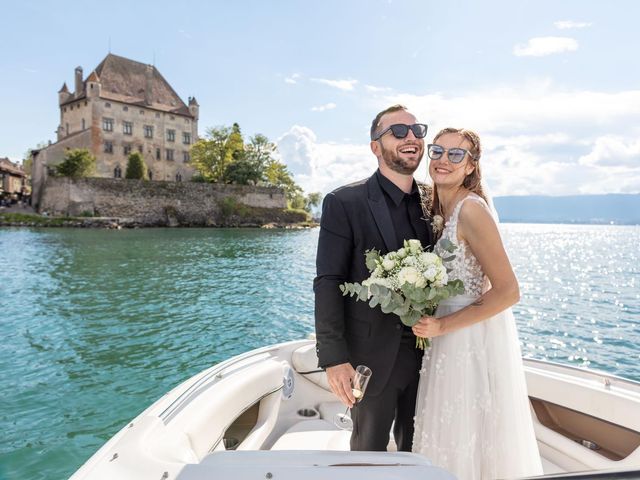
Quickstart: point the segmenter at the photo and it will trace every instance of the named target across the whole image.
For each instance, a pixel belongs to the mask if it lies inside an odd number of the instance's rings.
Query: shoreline
[[[57,228],[79,228],[112,229],[118,230],[125,229],[158,228],[252,228],[275,229],[299,229],[314,228],[320,225],[314,221],[293,222],[265,221],[267,222],[245,221],[240,218],[229,218],[220,223],[194,224],[162,223],[146,223],[132,218],[114,217],[63,217],[45,216],[32,213],[0,212],[0,227],[21,227],[32,228],[36,227]]]

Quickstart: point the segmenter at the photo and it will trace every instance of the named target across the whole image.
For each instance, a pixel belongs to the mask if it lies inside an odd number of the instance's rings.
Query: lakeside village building
[[[189,97],[187,106],[155,67],[109,53],[99,65],[84,80],[82,67],[75,68],[75,83],[73,92],[69,91],[65,81],[58,94],[60,113],[60,123],[57,129],[57,141],[42,149],[33,151],[32,185],[34,202],[37,209],[46,177],[53,172],[54,166],[62,161],[68,149],[87,148],[96,158],[96,169],[93,176],[107,178],[123,178],[126,170],[128,155],[134,151],[140,152],[147,166],[150,181],[188,181],[195,171],[188,163],[190,159],[189,148],[197,140],[199,107],[195,97]]]
[[[9,204],[27,198],[29,193],[29,189],[26,172],[17,164],[10,161],[9,158],[0,158],[0,205]]]

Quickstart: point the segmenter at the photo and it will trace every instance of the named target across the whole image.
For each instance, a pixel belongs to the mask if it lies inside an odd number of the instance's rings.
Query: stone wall
[[[299,217],[292,221],[284,211],[286,207],[286,199],[283,191],[278,188],[185,182],[165,182],[119,179],[92,178],[76,179],[61,177],[49,177],[46,181],[40,205],[40,212],[46,212],[50,215],[75,216],[82,215],[125,219],[129,222],[143,226],[200,226],[258,225],[280,221],[286,223],[305,220]]]

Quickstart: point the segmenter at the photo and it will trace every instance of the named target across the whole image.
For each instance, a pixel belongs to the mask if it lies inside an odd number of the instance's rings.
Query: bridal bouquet
[[[433,253],[425,252],[419,240],[404,240],[404,246],[398,250],[390,252],[382,256],[378,250],[368,250],[365,254],[367,268],[372,275],[361,283],[345,283],[339,286],[344,295],[357,296],[357,300],[368,301],[371,309],[379,305],[384,313],[393,313],[399,316],[403,324],[412,327],[422,316],[434,314],[439,302],[446,298],[464,293],[463,281],[459,280],[449,280],[445,264],[456,257],[452,254],[456,246],[446,239],[440,239],[440,245],[449,255],[443,258]],[[429,345],[428,339],[417,337],[416,346],[423,349]]]

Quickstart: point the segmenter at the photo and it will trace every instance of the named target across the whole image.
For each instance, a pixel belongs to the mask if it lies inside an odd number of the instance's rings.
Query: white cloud
[[[353,79],[343,80],[333,80],[329,79],[313,78],[312,81],[323,84],[345,91],[350,91],[354,90],[354,88],[358,81]]]
[[[568,37],[538,37],[529,39],[526,44],[516,44],[513,49],[513,54],[517,56],[545,56],[553,54],[575,51],[578,49],[578,43],[575,39]]]
[[[324,105],[319,106],[315,106],[311,108],[311,111],[322,112],[327,110],[331,110],[336,108],[337,106],[335,103],[331,102]]]
[[[580,157],[579,162],[582,165],[588,165],[608,167],[620,166],[625,168],[630,167],[636,167],[640,168],[640,140],[634,139],[629,139],[616,135],[606,135],[596,139],[592,150],[586,155]]]
[[[318,142],[316,135],[309,127],[294,125],[290,130],[277,139],[278,149],[282,159],[294,176],[295,181],[308,193],[317,191],[327,193],[335,188],[370,176],[377,167],[377,160],[370,150],[368,142],[361,144],[339,144]]]
[[[365,88],[367,92],[375,93],[386,92],[391,91],[391,88],[387,87],[381,87],[370,85],[365,85]]]
[[[289,77],[286,77],[284,81],[288,84],[296,84],[298,79],[302,76],[301,75],[297,73],[295,73]]]
[[[558,21],[554,22],[554,26],[558,29],[571,29],[586,28],[592,26],[592,22],[579,22],[568,20]]]
[[[367,99],[373,113],[398,102],[407,105],[419,120],[429,124],[428,141],[443,127],[452,126],[472,128],[480,134],[483,143],[482,168],[493,195],[565,195],[605,193],[640,193],[640,89],[610,93],[591,91],[566,91],[555,88],[552,82],[543,79],[529,82],[519,88],[496,88],[488,90],[469,91],[457,96],[438,94],[425,95],[389,94]],[[290,168],[296,181],[307,192],[318,191],[326,193],[339,186],[368,177],[377,167],[377,162],[370,150],[367,137],[343,143],[320,142],[311,128],[294,126],[277,140],[282,159]],[[415,177],[421,180],[426,177],[426,157]]]
[[[398,103],[407,105],[419,120],[429,124],[429,140],[441,129],[448,126],[471,128],[480,134],[483,145],[482,165],[484,176],[489,182],[493,195],[541,194],[564,195],[587,193],[640,193],[640,93],[640,89],[610,93],[589,91],[564,91],[555,89],[552,83],[545,79],[529,82],[519,89],[509,88],[497,88],[466,93],[458,96],[435,94],[421,96],[407,94],[387,95],[377,100],[371,109],[377,111],[389,105]],[[420,179],[424,178],[423,165],[416,176]]]

